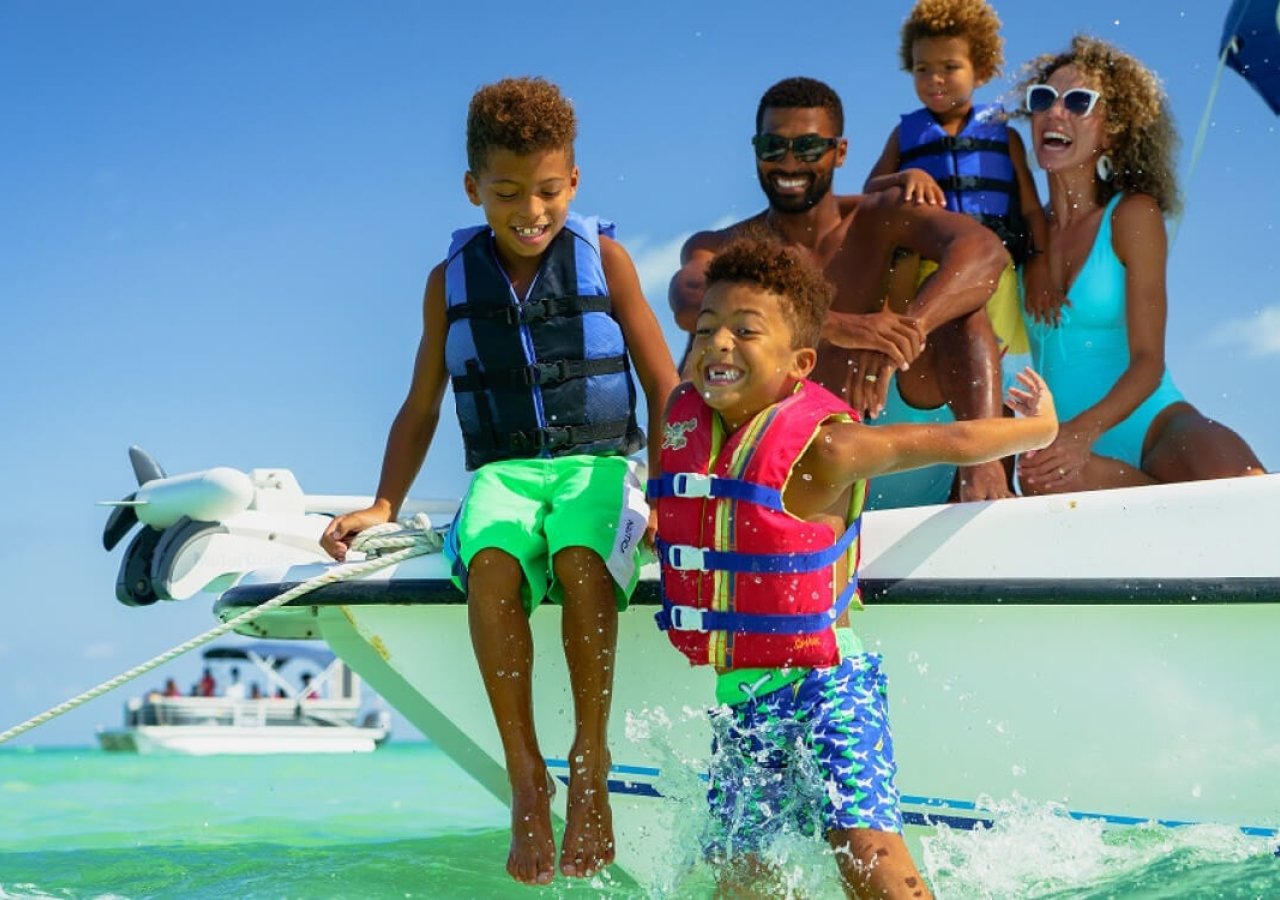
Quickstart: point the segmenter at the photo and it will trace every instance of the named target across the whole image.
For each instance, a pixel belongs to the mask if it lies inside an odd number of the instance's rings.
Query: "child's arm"
[[[365,509],[341,515],[332,520],[320,540],[322,547],[336,559],[343,560],[353,537],[365,528],[390,521],[395,517],[424,461],[438,424],[441,405],[448,379],[444,356],[444,349],[447,326],[444,291],[444,267],[442,263],[430,273],[424,294],[423,309],[423,331],[416,357],[409,392],[391,426],[386,445],[380,478],[374,503]]]
[[[841,489],[856,481],[939,463],[970,466],[1049,445],[1056,437],[1058,424],[1052,397],[1043,379],[1029,367],[1017,376],[1024,389],[1012,388],[1005,402],[1022,417],[996,417],[933,425],[889,425],[872,427],[851,423],[838,423],[826,426],[808,455],[815,454],[813,473],[820,482]]]
[[[945,195],[933,177],[923,170],[915,168],[900,169],[899,127],[895,126],[889,137],[881,156],[873,167],[864,184],[864,192],[879,192],[895,187],[903,187],[903,201],[945,206],[946,202]]]
[[[628,352],[635,364],[637,376],[645,393],[648,417],[648,463],[650,473],[657,473],[664,410],[668,399],[678,383],[674,362],[657,320],[643,293],[633,262],[621,244],[602,235],[600,241],[603,267],[612,303],[612,312],[622,331]]]
[[[1048,225],[1027,160],[1027,154],[1020,136],[1016,130],[1009,128],[1008,133],[1010,155],[1020,198],[1020,211],[1030,233],[1030,244],[1023,274],[1027,310],[1038,320],[1058,323],[1061,307],[1069,302],[1063,292],[1051,283],[1048,264]]]

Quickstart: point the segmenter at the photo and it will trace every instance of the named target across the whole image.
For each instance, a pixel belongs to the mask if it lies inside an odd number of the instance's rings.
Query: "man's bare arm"
[[[677,325],[685,332],[692,334],[705,289],[705,275],[707,266],[725,239],[722,232],[703,231],[692,235],[682,247],[680,259],[682,267],[672,276],[668,291],[668,303]]]
[[[967,216],[924,205],[903,204],[896,190],[867,196],[867,205],[855,225],[859,230],[859,238],[874,242],[881,254],[896,247],[904,247],[938,264],[938,271],[923,284],[907,308],[907,314],[918,320],[927,335],[942,324],[981,308],[991,296],[1010,259],[998,237],[991,231]]]

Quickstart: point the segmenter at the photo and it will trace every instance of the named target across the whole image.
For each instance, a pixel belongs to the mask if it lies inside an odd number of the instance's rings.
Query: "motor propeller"
[[[159,463],[144,450],[136,445],[132,445],[128,451],[130,460],[138,485],[141,486],[149,481],[167,477],[166,473]]]
[[[119,501],[105,503],[114,507],[104,527],[103,538],[104,549],[109,552],[120,542],[139,521],[136,508],[140,504],[137,500],[137,492],[132,492]],[[135,445],[129,448],[128,453],[133,471],[139,487],[150,481],[167,477],[164,470],[157,461],[141,448]]]

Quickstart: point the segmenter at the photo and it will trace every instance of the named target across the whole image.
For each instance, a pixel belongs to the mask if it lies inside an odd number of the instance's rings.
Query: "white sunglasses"
[[[1071,88],[1060,95],[1057,89],[1047,84],[1035,84],[1027,88],[1025,103],[1027,111],[1033,114],[1047,112],[1060,97],[1065,110],[1072,115],[1083,118],[1091,114],[1100,98],[1100,92],[1084,88]]]

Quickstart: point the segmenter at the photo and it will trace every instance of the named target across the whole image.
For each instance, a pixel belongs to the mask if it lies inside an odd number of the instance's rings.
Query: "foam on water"
[[[966,831],[939,826],[934,834],[921,839],[924,870],[939,896],[958,898],[1076,897],[1086,895],[1126,897],[1139,895],[1135,892],[1172,887],[1172,883],[1148,884],[1151,871],[1170,875],[1201,868],[1233,876],[1232,868],[1248,861],[1269,876],[1270,891],[1280,888],[1280,861],[1273,858],[1275,840],[1247,836],[1232,827],[1210,826],[1163,827],[1155,824],[1106,830],[1100,821],[1075,819],[1059,804],[1037,803],[1021,798],[998,801],[985,798],[978,804],[991,812],[993,826]],[[1230,884],[1215,885],[1214,895],[1235,896],[1219,892]]]

